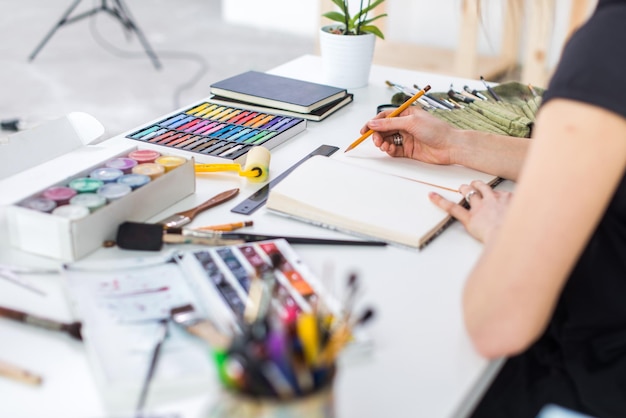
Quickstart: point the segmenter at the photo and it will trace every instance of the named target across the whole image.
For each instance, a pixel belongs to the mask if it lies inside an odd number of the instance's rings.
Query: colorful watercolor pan
[[[206,101],[195,105],[186,110],[168,116],[159,122],[148,125],[128,135],[127,138],[139,141],[151,148],[167,147],[171,152],[177,150],[192,156],[200,162],[243,162],[248,151],[254,146],[262,145],[269,149],[273,148],[307,128],[305,119],[245,110],[233,107],[218,105]]]

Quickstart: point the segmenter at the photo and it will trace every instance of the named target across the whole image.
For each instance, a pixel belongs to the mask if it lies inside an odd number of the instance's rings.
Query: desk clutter
[[[491,87],[485,84],[486,90],[471,90],[465,85],[462,90],[451,85],[447,92],[430,92],[415,103],[427,110],[437,117],[461,129],[470,129],[519,137],[530,137],[536,113],[541,103],[541,98],[544,90],[540,88],[515,82],[510,82]],[[417,86],[407,87],[388,81],[387,84],[398,91],[392,98],[392,104],[399,105],[403,103],[417,91]]]
[[[359,291],[358,277],[350,275],[342,304],[319,280],[284,239],[272,240],[172,253],[165,256],[110,262],[85,261],[64,265],[63,276],[72,306],[82,320],[81,334],[94,370],[97,383],[110,410],[127,413],[132,406],[143,407],[147,390],[156,400],[163,394],[182,396],[193,385],[218,379],[223,390],[228,394],[242,396],[249,400],[270,399],[276,401],[297,399],[332,387],[337,357],[354,338],[354,330],[372,319],[374,312],[368,308],[357,314],[355,306]],[[157,344],[161,350],[157,366],[150,366]]]

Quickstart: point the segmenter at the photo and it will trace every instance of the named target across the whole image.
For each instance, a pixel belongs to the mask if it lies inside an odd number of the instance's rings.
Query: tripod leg
[[[117,13],[115,13],[116,17],[120,20],[125,27],[135,32],[145,51],[152,61],[156,69],[160,69],[161,65],[159,60],[156,54],[151,47],[149,43],[143,33],[135,23],[126,6],[124,5],[122,0],[114,0],[118,7]]]
[[[32,61],[49,40],[60,27],[66,23],[67,19],[72,12],[77,7],[81,0],[75,0],[74,2],[57,23],[49,32],[35,49],[29,57],[29,60]]]

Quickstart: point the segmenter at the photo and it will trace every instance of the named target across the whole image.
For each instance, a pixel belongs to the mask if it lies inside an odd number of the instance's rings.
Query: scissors
[[[47,294],[25,279],[19,275],[21,274],[56,274],[60,272],[55,269],[14,266],[4,264],[0,264],[0,277],[40,295],[44,296]]]

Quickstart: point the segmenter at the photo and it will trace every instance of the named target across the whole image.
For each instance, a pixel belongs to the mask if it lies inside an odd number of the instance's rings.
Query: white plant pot
[[[320,30],[320,45],[325,83],[334,86],[349,89],[367,86],[370,72],[375,44],[375,35],[369,33],[361,35],[340,35],[329,33],[328,29],[337,25],[324,26]]]

